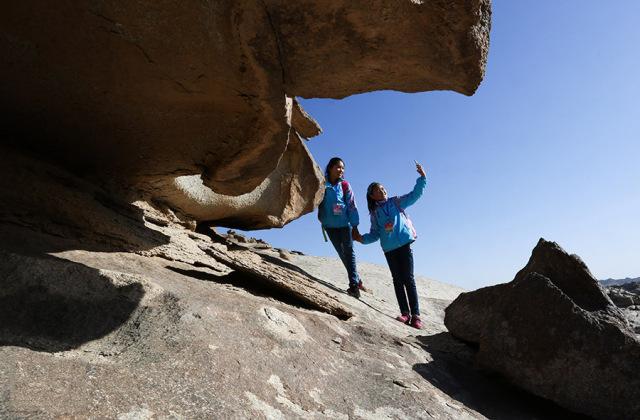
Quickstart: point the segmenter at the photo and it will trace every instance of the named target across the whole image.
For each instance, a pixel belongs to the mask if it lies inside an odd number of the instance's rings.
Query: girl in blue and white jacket
[[[318,218],[347,270],[349,282],[348,294],[359,299],[362,283],[357,272],[352,233],[359,236],[357,229],[359,222],[359,216],[352,189],[348,182],[343,178],[345,169],[344,162],[339,157],[334,157],[328,163],[325,172],[325,191],[324,198],[318,209]]]
[[[371,244],[379,239],[390,269],[393,279],[394,287],[401,314],[397,319],[418,329],[422,328],[417,291],[415,283],[413,265],[413,255],[410,245],[417,237],[416,231],[404,210],[415,203],[422,195],[426,186],[426,175],[421,165],[416,163],[416,168],[420,176],[411,192],[402,196],[387,198],[385,187],[378,183],[370,184],[367,191],[367,199],[371,224],[370,232],[364,235],[355,235],[355,239],[364,244]]]

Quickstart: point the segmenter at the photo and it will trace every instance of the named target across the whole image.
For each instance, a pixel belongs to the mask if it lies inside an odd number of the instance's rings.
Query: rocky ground
[[[263,245],[249,250],[235,240],[217,245],[207,236],[175,226],[158,226],[147,222],[146,227],[171,238],[167,246],[133,253],[67,249],[44,253],[25,241],[2,253],[3,301],[0,358],[0,418],[90,417],[95,418],[211,418],[216,417],[293,418],[540,418],[562,411],[552,405],[519,392],[472,369],[469,347],[453,340],[443,329],[444,308],[462,289],[419,276],[418,287],[424,311],[425,330],[419,331],[395,322],[396,309],[389,275],[385,267],[362,263],[359,268],[369,290],[359,301],[344,294],[345,274],[338,260],[292,254]],[[305,277],[350,313],[348,320],[314,309],[285,289],[275,290],[254,277],[229,268],[201,251],[213,247],[265,262]],[[42,233],[34,242],[43,245],[52,239]]]
[[[634,332],[640,337],[640,281],[629,281],[619,284],[613,283],[605,288],[607,294],[614,304],[620,308],[627,318]]]
[[[462,290],[426,278],[417,278],[426,329],[419,331],[399,323],[387,268],[360,263],[361,275],[370,291],[357,301],[345,294],[346,274],[337,260],[299,255],[235,235],[223,235],[179,217],[159,203],[117,201],[98,185],[86,182],[58,167],[17,154],[1,154],[0,221],[0,418],[381,418],[542,418],[569,415],[555,406],[474,370],[472,348],[453,339],[443,326],[444,309]]]

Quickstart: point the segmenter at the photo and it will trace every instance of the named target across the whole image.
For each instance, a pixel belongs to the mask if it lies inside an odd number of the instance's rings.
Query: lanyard
[[[340,196],[339,191],[342,191],[342,179],[339,179],[337,183],[337,184],[334,185],[327,182],[327,187],[325,188],[331,188],[334,192],[335,193],[337,202],[341,201],[340,200]],[[343,193],[342,201],[346,204],[346,197],[344,194],[344,190]],[[341,188],[336,188],[339,187]]]

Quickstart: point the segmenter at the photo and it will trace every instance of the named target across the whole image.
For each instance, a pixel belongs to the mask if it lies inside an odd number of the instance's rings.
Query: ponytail
[[[380,186],[380,184],[376,182],[372,182],[368,187],[366,196],[367,200],[367,206],[370,214],[374,212],[376,207],[377,207],[377,203],[371,196],[372,193],[374,188]]]

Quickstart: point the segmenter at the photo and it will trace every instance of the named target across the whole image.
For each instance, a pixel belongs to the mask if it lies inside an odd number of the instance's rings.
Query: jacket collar
[[[343,178],[339,178],[336,182],[335,184],[331,184],[328,180],[325,180],[325,187],[328,188],[333,188],[338,185],[340,185],[343,180],[344,182],[344,179]]]

